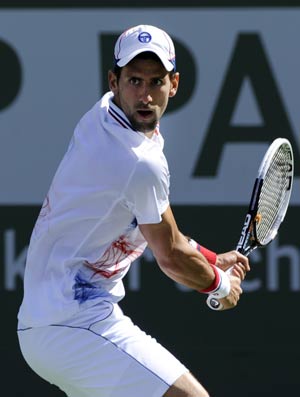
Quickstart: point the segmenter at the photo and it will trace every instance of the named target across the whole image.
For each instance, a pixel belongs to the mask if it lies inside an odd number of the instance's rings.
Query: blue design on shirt
[[[135,229],[137,226],[138,225],[137,220],[138,219],[134,218],[131,223],[130,226],[130,228]]]
[[[79,271],[76,275],[75,278],[75,282],[73,286],[74,294],[74,299],[79,301],[79,303],[82,303],[88,300],[93,299],[100,297],[106,297],[109,295],[108,292],[91,283],[84,278],[82,274],[83,273]]]

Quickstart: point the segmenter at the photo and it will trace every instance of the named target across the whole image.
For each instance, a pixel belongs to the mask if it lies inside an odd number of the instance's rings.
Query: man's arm
[[[158,224],[149,224],[139,225],[140,229],[155,257],[162,271],[173,280],[194,289],[199,291],[208,289],[213,284],[216,277],[213,267],[208,262],[204,255],[189,244],[187,237],[182,234],[179,230],[170,207],[169,207],[162,216],[162,221]],[[216,261],[216,265],[225,270],[231,266],[235,266],[233,274],[230,278],[231,289],[229,295],[222,302],[225,308],[229,308],[236,305],[242,291],[240,287],[241,280],[249,269],[248,259],[234,250],[217,256]]]

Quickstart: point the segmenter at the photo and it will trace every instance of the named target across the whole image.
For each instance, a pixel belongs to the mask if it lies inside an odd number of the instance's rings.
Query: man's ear
[[[171,88],[169,94],[169,96],[170,98],[175,96],[177,92],[179,83],[179,74],[177,71],[171,78]]]
[[[117,89],[117,77],[115,73],[111,70],[109,70],[108,75],[108,84],[111,91],[115,93],[115,92]]]

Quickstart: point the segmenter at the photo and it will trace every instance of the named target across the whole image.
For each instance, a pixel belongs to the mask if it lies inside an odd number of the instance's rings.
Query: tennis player
[[[168,34],[155,26],[141,25],[125,31],[115,43],[115,66],[108,76],[110,90],[79,121],[67,151],[55,175],[31,236],[24,278],[24,297],[19,311],[18,335],[22,353],[29,366],[44,379],[56,385],[70,397],[207,397],[208,393],[183,364],[153,338],[142,331],[123,313],[118,304],[125,294],[122,281],[132,262],[142,254],[146,246],[150,247],[161,270],[172,279],[202,293],[215,295],[227,309],[235,307],[242,292],[240,284],[249,268],[248,259],[236,251],[217,254],[203,247],[179,231],[169,203],[169,174],[167,162],[163,152],[163,139],[159,129],[159,122],[171,98],[175,96],[179,82],[179,74],[176,70],[174,45]],[[229,277],[224,271],[231,266],[235,268]]]

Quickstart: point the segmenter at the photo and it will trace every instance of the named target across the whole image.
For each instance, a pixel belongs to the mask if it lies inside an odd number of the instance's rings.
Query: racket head
[[[255,248],[269,244],[276,236],[279,228],[285,216],[289,203],[293,184],[294,162],[292,147],[289,141],[285,138],[277,138],[272,142],[264,156],[259,168],[257,177],[254,185],[247,215],[246,216],[240,239],[237,245],[236,249],[245,255],[249,255]]]
[[[289,203],[293,184],[294,168],[294,161],[292,147],[289,141],[284,138],[276,138],[269,147],[260,165],[257,177],[255,181],[249,206],[240,237],[236,249],[246,256],[250,254],[255,248],[269,244],[276,236],[281,223],[284,219]],[[213,310],[220,311],[224,307],[219,300],[210,295],[207,299],[207,305]],[[231,268],[226,271],[230,274]]]
[[[264,246],[268,244],[274,239],[285,216],[289,203],[292,190],[294,173],[294,160],[292,147],[290,142],[284,138],[277,138],[271,145],[265,155],[258,172],[258,178],[263,181],[257,205],[256,218],[254,225],[254,230],[255,238],[259,245]]]

